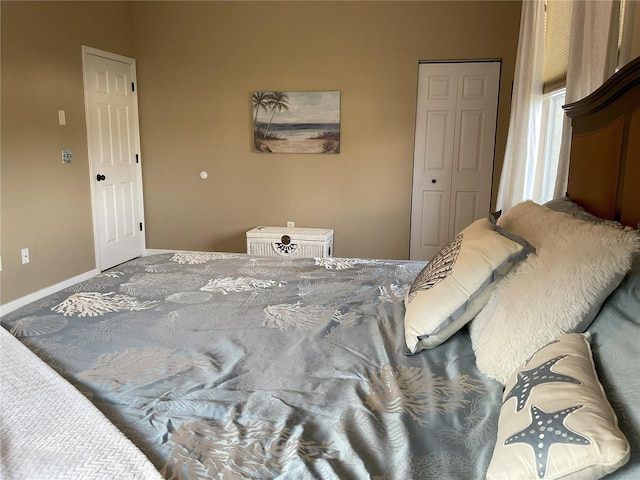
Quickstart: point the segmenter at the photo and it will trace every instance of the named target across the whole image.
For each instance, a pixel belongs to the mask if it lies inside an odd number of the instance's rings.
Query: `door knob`
[[[438,181],[436,179],[432,179],[431,182],[432,183],[434,184]]]
[[[106,179],[105,175],[99,174],[98,174],[96,178],[97,178],[97,181],[102,181]]]

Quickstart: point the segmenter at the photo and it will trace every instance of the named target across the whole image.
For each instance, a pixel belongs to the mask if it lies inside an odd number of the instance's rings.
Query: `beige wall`
[[[412,164],[418,60],[504,58],[497,149],[497,158],[503,157],[521,7],[518,2],[426,2],[147,2],[134,5],[135,42],[140,90],[141,133],[148,247],[244,251],[246,230],[257,225],[285,225],[289,219],[298,225],[335,228],[335,253],[340,256],[408,258]],[[251,152],[251,91],[339,90],[341,94],[341,154],[335,155],[260,154]],[[198,176],[203,170],[210,174],[206,181]]]
[[[147,247],[244,251],[244,231],[258,224],[284,225],[290,219],[300,226],[334,227],[337,256],[404,258],[408,257],[412,159],[418,60],[503,58],[503,69],[494,176],[497,180],[505,144],[520,13],[520,2],[104,2],[2,2],[2,218],[1,250],[3,266],[0,303],[7,302],[95,268],[93,245],[80,49],[83,44],[137,58]],[[266,155],[251,152],[251,92],[257,90],[340,90],[342,97],[342,152],[338,155]],[[65,166],[60,159],[61,148],[73,149],[74,163]],[[31,249],[31,264],[21,266],[19,252],[24,246]],[[67,127],[57,126],[57,110],[67,111]],[[203,170],[210,174],[206,181],[198,176]]]
[[[83,92],[81,44],[85,44],[128,55],[133,55],[132,5],[127,2],[95,3],[89,2],[15,2],[1,1],[1,13],[1,238],[2,270],[0,280],[0,303],[7,302],[95,268]],[[72,150],[74,160],[69,164],[62,164],[61,151],[64,147]],[[20,249],[29,247],[31,260],[26,266],[21,264]],[[58,126],[59,109],[66,110],[66,126]]]

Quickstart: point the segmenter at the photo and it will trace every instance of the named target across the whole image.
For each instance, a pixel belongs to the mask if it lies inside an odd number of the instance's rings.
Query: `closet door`
[[[477,219],[489,214],[490,205],[499,86],[500,62],[496,61],[474,62],[420,63],[419,71],[413,174],[410,259],[429,260],[461,230]]]

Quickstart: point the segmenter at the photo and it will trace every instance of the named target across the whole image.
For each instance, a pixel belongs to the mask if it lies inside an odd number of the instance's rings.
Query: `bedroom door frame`
[[[86,123],[92,209],[95,257],[97,269],[103,271],[123,262],[144,255],[146,242],[144,223],[144,211],[142,181],[137,91],[136,66],[136,59],[82,45],[83,77]],[[116,62],[114,66],[128,65],[128,76],[125,85],[127,92],[128,102],[125,114],[128,138],[130,145],[121,166],[106,162],[104,168],[98,168],[101,156],[96,149],[102,134],[92,120],[92,111],[95,101],[89,90],[91,57],[97,57],[108,62]],[[121,201],[125,193],[115,191],[119,185],[114,186],[112,202],[105,198],[106,194],[103,187],[106,183],[103,169],[113,169],[114,174],[128,169],[126,183],[130,191],[126,193],[127,201]],[[107,117],[111,123],[111,107],[107,104]],[[110,232],[105,233],[109,222],[113,223]],[[113,216],[122,214],[122,220]],[[114,205],[112,210],[110,204]]]
[[[417,92],[409,251],[411,260],[429,260],[460,231],[477,219],[488,215],[490,210],[501,69],[501,60],[497,59],[472,60],[420,61],[418,67],[418,88]]]

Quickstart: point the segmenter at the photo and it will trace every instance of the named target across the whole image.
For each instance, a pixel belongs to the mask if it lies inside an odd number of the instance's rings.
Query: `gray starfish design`
[[[505,398],[503,404],[513,397],[517,399],[517,411],[522,410],[534,387],[541,384],[555,382],[565,382],[569,383],[582,384],[579,380],[569,376],[556,373],[551,370],[553,366],[568,355],[560,355],[530,370],[526,370],[518,373],[516,383]]]
[[[591,443],[589,439],[569,429],[564,423],[565,418],[570,414],[583,406],[583,405],[571,407],[566,409],[549,413],[532,404],[531,409],[532,420],[528,427],[512,436],[507,439],[504,444],[509,445],[515,443],[525,443],[532,447],[535,461],[538,478],[544,478],[547,469],[549,449],[552,444],[559,443],[564,444],[587,445]]]

